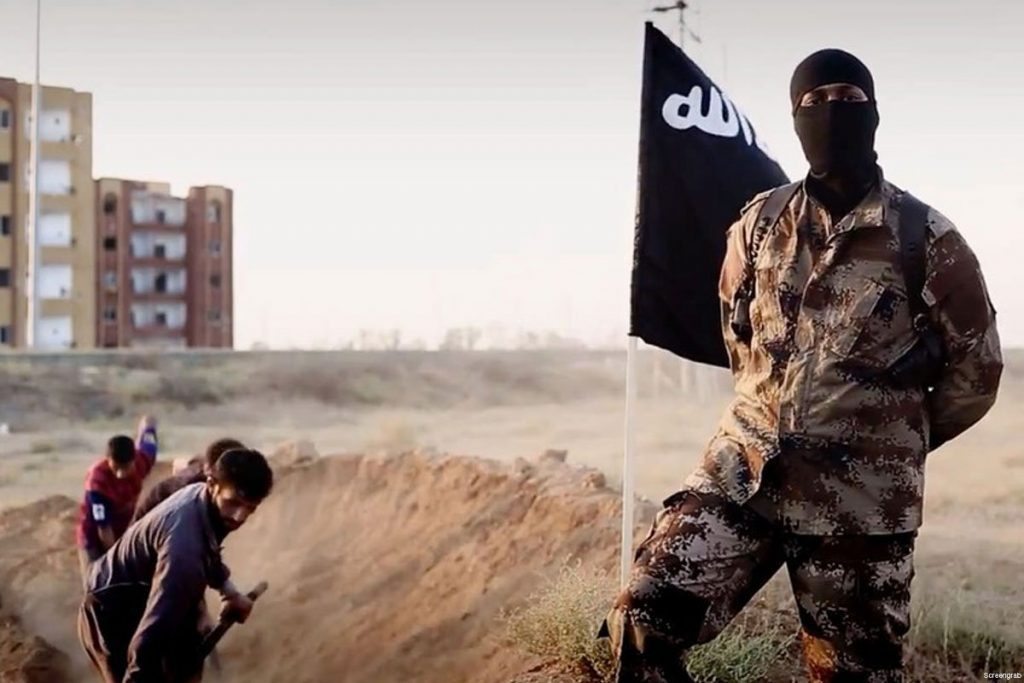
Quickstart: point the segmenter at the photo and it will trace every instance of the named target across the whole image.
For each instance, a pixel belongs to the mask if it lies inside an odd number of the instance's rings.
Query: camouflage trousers
[[[684,683],[690,680],[681,659],[691,646],[709,641],[717,636],[783,565],[787,567],[800,618],[802,649],[811,683],[902,683],[903,638],[909,629],[913,547],[917,532],[880,536],[800,536],[788,534],[751,509],[716,495],[683,491],[669,498],[637,552],[629,584],[619,595],[601,631],[610,638],[618,663],[616,683]]]

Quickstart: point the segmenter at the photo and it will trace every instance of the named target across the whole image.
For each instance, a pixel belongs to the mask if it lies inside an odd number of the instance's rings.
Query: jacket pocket
[[[885,292],[885,287],[874,281],[868,281],[847,306],[838,306],[835,310],[827,345],[838,356],[847,357],[853,354],[859,343],[866,340],[866,334],[870,319]]]
[[[886,368],[898,357],[914,344],[917,337],[912,327],[908,301],[904,290],[893,285],[871,279],[865,281],[848,296],[848,304],[835,306],[827,334],[826,346],[837,357],[864,367],[879,369]]]

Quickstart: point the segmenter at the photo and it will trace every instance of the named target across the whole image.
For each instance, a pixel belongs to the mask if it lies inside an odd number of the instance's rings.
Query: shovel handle
[[[217,644],[235,622],[229,619],[221,618],[216,626],[203,640],[201,648],[201,656],[204,660],[213,651]],[[246,595],[250,600],[254,601],[264,594],[268,588],[268,582],[262,581]]]

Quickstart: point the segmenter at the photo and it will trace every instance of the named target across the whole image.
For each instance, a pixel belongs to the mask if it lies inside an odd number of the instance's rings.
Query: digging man
[[[150,489],[146,496],[139,501],[132,519],[132,523],[136,522],[162,502],[182,488],[192,484],[205,482],[211,475],[218,460],[227,450],[245,448],[241,442],[233,438],[221,438],[209,444],[203,456],[194,458],[183,470],[159,482]]]
[[[228,580],[220,554],[220,545],[228,534],[241,527],[271,491],[274,476],[262,453],[249,449],[229,450],[219,458],[207,482],[190,485],[178,491],[134,525],[89,571],[86,596],[79,613],[79,637],[85,650],[105,683],[179,683],[199,681],[202,673],[200,617],[206,587],[222,591]],[[223,616],[244,623],[253,607],[251,599],[232,590],[224,596]]]
[[[874,138],[879,119],[871,73],[858,59],[840,50],[822,50],[796,67],[790,90],[795,129],[811,169],[803,182],[758,195],[731,228],[720,280],[724,335],[737,391],[697,469],[666,503],[636,554],[632,574],[603,626],[618,659],[617,682],[689,682],[681,657],[694,645],[712,640],[781,567],[786,565],[797,604],[804,658],[812,681],[887,683],[903,681],[903,639],[909,628],[913,548],[921,520],[925,456],[977,423],[994,403],[1003,367],[994,313],[976,257],[950,221],[885,180],[875,161]]]
[[[96,462],[88,471],[79,513],[76,537],[83,582],[91,564],[103,555],[129,527],[145,480],[155,464],[158,448],[156,420],[148,415],[140,418],[135,441],[125,435],[118,435],[109,440],[104,458]]]

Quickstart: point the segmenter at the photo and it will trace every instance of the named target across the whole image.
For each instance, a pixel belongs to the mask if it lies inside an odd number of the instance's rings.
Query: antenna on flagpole
[[[657,6],[652,8],[651,12],[664,13],[678,11],[679,43],[680,48],[683,48],[687,37],[699,45],[702,42],[700,36],[692,30],[686,22],[686,18],[685,11],[689,8],[690,4],[684,0],[678,0],[670,5]]]

